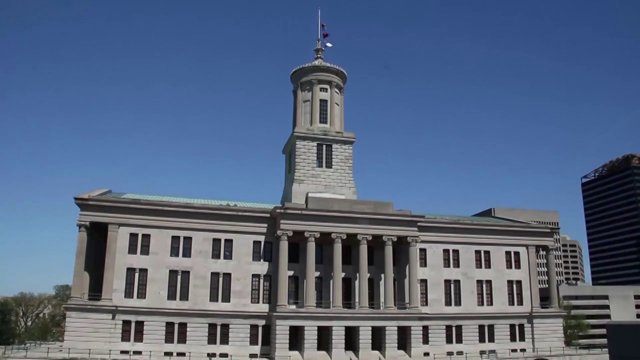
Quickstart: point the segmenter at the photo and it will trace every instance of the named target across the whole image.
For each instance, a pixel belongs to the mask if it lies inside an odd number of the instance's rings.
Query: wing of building
[[[67,307],[65,342],[67,346],[106,350],[130,356],[187,356],[191,358],[265,357],[295,359],[395,359],[441,355],[453,356],[520,353],[562,347],[562,312],[558,310],[558,295],[552,290],[548,309],[540,307],[537,264],[540,251],[555,247],[555,232],[549,226],[487,216],[443,216],[419,214],[395,209],[392,203],[358,200],[352,169],[354,134],[345,131],[344,89],[348,76],[343,69],[324,61],[322,45],[317,45],[315,60],[292,71],[294,110],[292,131],[283,149],[285,160],[285,183],[280,205],[142,195],[99,190],[74,198],[80,210],[72,299]],[[554,256],[548,255],[549,285],[555,289],[557,285]]]

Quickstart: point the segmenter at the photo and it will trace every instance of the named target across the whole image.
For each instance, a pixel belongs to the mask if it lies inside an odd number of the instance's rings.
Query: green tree
[[[14,343],[15,337],[15,332],[14,311],[12,302],[9,298],[0,299],[0,345],[10,345]]]
[[[563,322],[564,342],[566,346],[576,346],[580,335],[586,333],[589,329],[589,323],[585,320],[585,316],[580,314],[575,314],[573,313],[571,305],[563,302],[562,307],[566,312],[563,318]]]
[[[64,327],[66,318],[63,306],[69,301],[71,293],[71,286],[66,284],[62,285],[58,285],[54,286],[54,292],[51,303],[51,310],[48,317],[50,331],[49,341],[63,341],[64,335]]]
[[[50,309],[50,300],[51,296],[48,294],[37,294],[21,292],[11,298],[14,310],[14,317],[16,325],[16,339],[18,343],[23,343],[27,341],[46,341],[49,339],[42,339],[43,329],[47,321],[46,317]]]

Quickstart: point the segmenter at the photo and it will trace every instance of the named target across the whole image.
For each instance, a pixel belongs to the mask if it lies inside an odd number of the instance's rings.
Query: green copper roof
[[[454,221],[476,223],[485,223],[508,224],[513,224],[513,221],[505,220],[491,217],[473,216],[466,216],[448,215],[426,214],[424,218],[430,219],[448,221]]]
[[[102,196],[117,198],[137,200],[159,201],[168,202],[190,204],[194,204],[218,206],[228,206],[250,208],[257,208],[270,209],[279,205],[275,204],[270,204],[250,202],[229,201],[223,200],[200,199],[196,198],[175,197],[155,195],[147,195],[128,193],[109,193]]]

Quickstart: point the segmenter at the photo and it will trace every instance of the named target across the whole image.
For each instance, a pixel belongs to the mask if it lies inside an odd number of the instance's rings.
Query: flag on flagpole
[[[321,26],[321,32],[322,40],[325,46],[330,48],[331,46],[332,48],[333,44],[329,42],[328,42],[327,38],[328,39],[330,35],[328,31],[327,30],[326,24],[322,23]]]

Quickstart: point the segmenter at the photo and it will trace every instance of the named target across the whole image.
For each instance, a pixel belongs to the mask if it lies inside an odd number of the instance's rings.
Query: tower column
[[[342,240],[346,239],[346,234],[342,233],[332,233],[331,236],[334,240],[333,247],[333,275],[332,273],[333,279],[332,286],[333,284],[332,304],[331,308],[342,308]]]
[[[88,275],[85,270],[86,254],[87,243],[88,237],[87,232],[90,225],[86,223],[78,223],[77,247],[76,252],[73,278],[71,296],[72,298],[83,299],[87,299],[88,295]]]
[[[549,294],[550,308],[556,309],[559,307],[557,281],[555,259],[554,247],[548,247],[546,254],[547,265],[548,281]]]
[[[306,247],[305,280],[306,286],[304,308],[315,308],[316,306],[315,299],[316,295],[315,286],[315,255],[316,257],[315,241],[319,236],[320,234],[316,232],[305,232],[305,237],[307,238]]]
[[[312,110],[311,119],[311,126],[314,127],[318,125],[319,123],[319,95],[318,82],[316,81],[312,81],[312,93],[311,106]]]
[[[418,257],[417,244],[420,238],[416,237],[408,237],[407,240],[409,244],[408,257],[409,255],[409,307],[414,309],[419,308],[420,304],[418,281]]]
[[[288,293],[288,238],[292,235],[292,231],[278,231],[277,235],[279,238],[278,251],[278,260],[277,303],[277,307],[282,308],[286,308],[288,305],[287,297]]]
[[[394,288],[393,261],[393,243],[398,239],[394,236],[383,236],[383,241],[385,242],[384,249],[384,309],[395,309],[394,295]]]
[[[359,298],[359,308],[364,309],[369,307],[368,290],[368,259],[367,255],[368,251],[367,243],[371,240],[372,236],[368,235],[359,234],[357,237],[359,241],[359,256],[358,260],[359,272],[358,278]]]
[[[335,84],[332,82],[330,86],[330,108],[329,106],[330,112],[330,126],[334,131],[338,131],[338,120],[336,116],[337,115],[335,101],[336,101],[335,88]]]
[[[301,87],[299,83],[295,90],[296,95],[295,102],[296,110],[294,114],[295,117],[294,122],[294,128],[300,127],[303,125],[302,112],[302,96]]]

